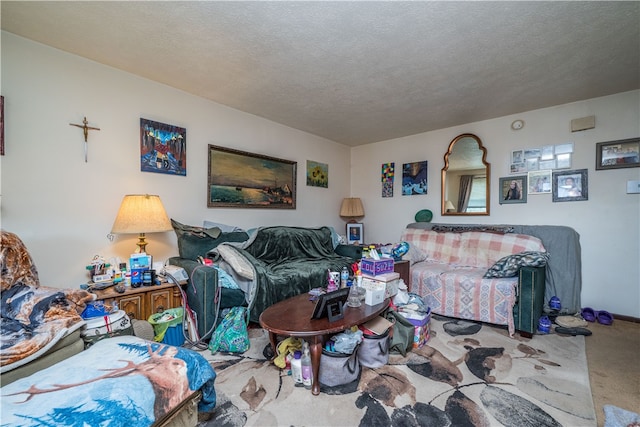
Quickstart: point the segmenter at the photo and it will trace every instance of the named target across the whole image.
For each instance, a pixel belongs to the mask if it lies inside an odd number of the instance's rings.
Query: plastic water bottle
[[[305,341],[303,345],[303,354],[301,360],[301,367],[302,379],[304,387],[308,389],[311,389],[313,381],[313,373],[311,363],[310,353],[309,350],[308,343]]]
[[[346,266],[342,268],[341,275],[341,288],[346,288],[347,286],[347,282],[349,278],[349,272]]]
[[[302,352],[297,349],[294,353],[294,357],[291,361],[291,372],[294,383],[295,386],[302,387],[303,385],[302,369],[301,360],[302,356]]]

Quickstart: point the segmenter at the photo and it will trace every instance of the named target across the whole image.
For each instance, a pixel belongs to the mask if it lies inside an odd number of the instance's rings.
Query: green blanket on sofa
[[[246,293],[249,304],[251,321],[257,322],[262,312],[268,307],[287,298],[307,292],[313,288],[326,286],[328,271],[340,271],[345,265],[349,268],[360,256],[358,247],[339,245],[334,249],[330,227],[313,228],[273,226],[259,228],[248,241],[241,245],[224,243],[218,246],[214,251],[220,258],[220,264],[236,281],[242,290]]]

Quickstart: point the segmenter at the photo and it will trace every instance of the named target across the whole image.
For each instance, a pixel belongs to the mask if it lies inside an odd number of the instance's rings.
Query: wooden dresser
[[[107,304],[117,304],[120,310],[123,310],[131,319],[146,320],[154,313],[162,312],[166,309],[180,307],[182,303],[180,290],[173,283],[164,283],[160,285],[142,286],[137,288],[129,287],[125,293],[119,293],[115,291],[114,286],[101,291],[93,291],[97,296],[97,300],[102,300]]]

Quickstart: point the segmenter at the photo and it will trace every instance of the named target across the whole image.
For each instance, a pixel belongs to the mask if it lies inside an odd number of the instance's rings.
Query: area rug
[[[515,426],[519,427],[564,426],[596,426],[596,418],[590,388],[583,336],[537,335],[530,339],[518,337],[510,338],[506,329],[445,318],[433,318],[430,337],[426,345],[403,356],[391,355],[389,364],[377,369],[363,368],[359,379],[347,385],[335,387],[321,387],[321,395],[313,396],[310,390],[295,386],[292,377],[266,359],[262,352],[268,343],[268,334],[261,329],[251,329],[251,350],[241,355],[206,355],[216,372],[217,407],[213,414],[201,414],[199,426],[433,426]]]

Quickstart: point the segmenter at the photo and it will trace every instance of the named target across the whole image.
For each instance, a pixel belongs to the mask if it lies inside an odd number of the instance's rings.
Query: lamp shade
[[[454,206],[450,200],[447,200],[445,203],[445,211],[447,212],[451,211],[455,211],[456,210]]]
[[[172,230],[172,226],[159,196],[155,195],[126,195],[123,199],[115,220],[112,227],[111,233],[116,234],[128,234],[141,233],[164,232]]]
[[[360,217],[364,216],[364,211],[362,203],[360,198],[344,198],[341,207],[340,212],[340,216],[350,218]]]

